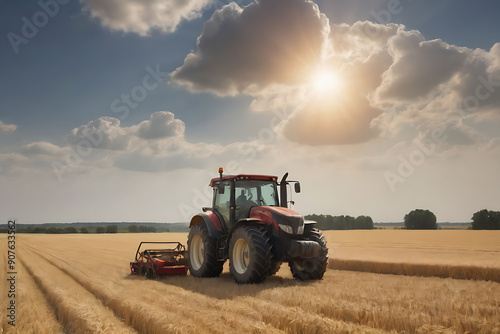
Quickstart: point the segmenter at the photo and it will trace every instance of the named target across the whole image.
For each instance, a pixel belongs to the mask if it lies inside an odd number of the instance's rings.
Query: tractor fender
[[[236,229],[243,225],[254,225],[263,226],[267,228],[270,226],[269,224],[259,219],[255,218],[243,218],[245,219],[241,219],[236,223],[232,226],[228,234],[229,234],[230,237]]]
[[[223,228],[221,223],[218,217],[212,212],[207,213],[200,213],[196,215],[192,218],[189,226],[190,228],[195,225],[200,224],[205,224],[209,232],[209,236],[213,238],[217,238],[223,235]]]
[[[309,220],[305,220],[304,223],[304,225],[314,225],[318,223],[315,221]]]

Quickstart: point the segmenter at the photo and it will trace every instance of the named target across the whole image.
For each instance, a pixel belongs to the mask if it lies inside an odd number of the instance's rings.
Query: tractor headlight
[[[304,225],[299,225],[297,229],[297,234],[301,235],[302,234],[304,233]]]
[[[282,224],[278,224],[281,230],[289,234],[293,234],[293,228],[290,226]]]

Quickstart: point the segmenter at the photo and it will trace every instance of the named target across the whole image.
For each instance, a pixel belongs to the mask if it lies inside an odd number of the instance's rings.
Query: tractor
[[[210,185],[213,189],[212,207],[201,208],[203,212],[196,215],[190,220],[190,231],[188,237],[188,264],[191,275],[198,277],[216,277],[220,275],[226,260],[230,260],[230,272],[236,282],[240,284],[259,283],[278,272],[283,262],[287,262],[295,279],[302,280],[318,280],[322,278],[326,270],[328,258],[328,250],[324,236],[315,226],[315,221],[305,221],[302,215],[288,208],[288,190],[293,182],[295,192],[299,193],[301,189],[299,181],[287,181],[288,173],[285,174],[279,182],[277,176],[257,175],[223,175],[223,169],[219,168],[219,177],[211,180]]]

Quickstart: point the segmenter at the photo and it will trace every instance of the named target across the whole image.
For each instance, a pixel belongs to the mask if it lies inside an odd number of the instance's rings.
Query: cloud
[[[234,2],[216,11],[206,23],[204,29],[197,42],[197,50],[186,57],[183,65],[171,74],[172,81],[178,84],[187,86],[191,91],[207,91],[221,96],[234,95],[241,93],[255,95],[272,85],[291,85],[303,82],[320,63],[329,29],[329,22],[325,15],[320,12],[318,6],[311,1],[297,0],[262,0],[241,8]]]
[[[21,173],[25,170],[25,166],[29,161],[29,159],[22,155],[17,153],[1,154],[0,152],[0,175],[5,174],[12,174]]]
[[[365,97],[358,95],[348,97],[331,95],[330,97],[319,98],[294,114],[284,123],[283,134],[289,140],[303,144],[310,145],[338,145],[355,144],[365,142],[376,137],[378,133],[377,130],[371,127],[371,121],[381,112],[370,106],[369,102]]]
[[[417,141],[438,144],[443,149],[450,148],[454,146],[474,146],[485,142],[485,137],[472,127],[465,124],[462,120],[458,120],[454,123],[448,122],[445,119],[443,122],[435,124],[436,123],[429,123],[418,126],[419,134],[415,141]],[[441,138],[437,142],[435,138]]]
[[[45,141],[35,142],[25,145],[20,149],[20,153],[21,153],[27,156],[36,155],[54,157],[64,154],[65,150],[59,146],[53,144]]]
[[[474,50],[468,50],[467,55],[468,55],[462,71],[457,74],[456,80],[452,83],[451,88],[457,99],[457,103],[461,109],[467,113],[471,114],[478,113],[474,116],[482,112],[487,113],[500,114],[500,64],[497,43],[489,52],[480,49]]]
[[[422,35],[416,31],[399,31],[397,35],[390,39],[388,47],[390,53],[394,59],[394,62],[388,71],[384,73],[382,85],[376,90],[380,100],[411,101],[428,96],[439,85],[448,82],[461,68],[466,60],[466,56],[463,51],[440,40],[425,41]]]
[[[404,30],[404,26],[390,23],[386,25],[378,24],[368,21],[358,21],[351,25],[345,24],[336,24],[331,26],[331,32],[329,37],[331,45],[331,52],[330,56],[340,58],[348,62],[356,60],[363,61],[375,53],[379,52],[383,49],[387,49],[388,40],[395,35],[400,30]]]
[[[19,126],[12,124],[6,124],[1,121],[0,122],[0,135],[4,134],[8,134],[14,132],[17,128]]]
[[[175,119],[174,113],[168,112],[163,111],[161,112],[156,112],[151,115],[150,120],[142,121],[137,127],[137,136],[144,139],[156,139],[179,136],[183,136],[185,129],[185,124],[181,120]]]
[[[142,36],[145,36],[156,30],[166,33],[174,32],[180,23],[184,20],[192,20],[201,16],[202,10],[210,4],[214,0],[150,0],[146,1],[140,0],[80,0],[85,11],[88,11],[91,17],[99,19],[102,25],[116,31],[120,31],[128,33],[135,33]]]
[[[72,130],[66,137],[67,141],[72,145],[88,146],[95,148],[113,150],[124,150],[128,148],[132,136],[129,129],[120,127],[120,120],[115,118],[106,116],[90,122],[86,125],[81,126]]]
[[[118,119],[110,117],[102,117],[72,130],[66,137],[66,145],[61,146],[45,141],[34,142],[21,147],[15,155],[0,155],[0,168],[4,171],[12,171],[13,162],[22,161],[22,167],[29,171],[34,168],[45,172],[49,169],[53,169],[58,179],[63,180],[68,173],[85,173],[100,169],[110,170],[114,168],[131,171],[152,172],[162,172],[186,168],[203,169],[209,166],[215,169],[221,163],[233,160],[257,159],[261,153],[270,152],[270,145],[265,145],[258,141],[228,144],[228,145],[188,142],[184,136],[185,124],[172,113],[165,111],[152,113],[149,119],[128,127],[122,127]]]

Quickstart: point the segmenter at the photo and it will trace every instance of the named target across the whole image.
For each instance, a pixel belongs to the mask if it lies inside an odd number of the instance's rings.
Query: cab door
[[[214,200],[213,207],[214,211],[218,212],[223,219],[223,223],[226,227],[230,227],[231,223],[231,197],[232,186],[231,188],[232,182],[230,181],[223,181],[222,186],[223,184],[223,191],[219,191],[219,184],[214,185]]]

